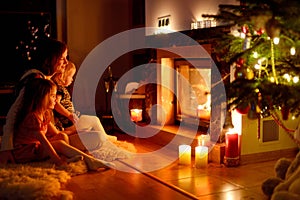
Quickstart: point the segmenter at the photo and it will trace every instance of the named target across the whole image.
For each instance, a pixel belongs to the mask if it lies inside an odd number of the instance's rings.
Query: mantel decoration
[[[112,92],[114,91],[115,93],[117,90],[117,78],[113,76],[112,69],[110,65],[107,70],[108,70],[108,76],[105,78],[104,79],[105,92],[106,100],[106,114],[112,115],[111,114],[111,105],[109,100],[110,100]]]
[[[300,16],[300,2],[297,0],[286,1],[278,0],[265,0],[261,1],[251,0],[240,1],[240,5],[220,5],[218,15],[204,15],[204,17],[212,17],[216,18],[218,22],[230,28],[229,33],[217,40],[215,50],[218,56],[217,58],[219,62],[235,70],[234,76],[234,80],[225,84],[228,102],[228,108],[231,110],[235,109],[240,113],[248,116],[249,119],[259,119],[272,116],[277,123],[283,126],[283,121],[300,115],[300,84],[299,80],[300,72],[300,21],[298,20]],[[285,127],[286,132],[291,135],[293,130],[289,130]]]

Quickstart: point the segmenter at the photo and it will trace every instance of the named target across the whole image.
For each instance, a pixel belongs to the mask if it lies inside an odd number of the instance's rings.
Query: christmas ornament
[[[257,119],[258,118],[258,114],[256,108],[256,104],[255,103],[251,103],[251,106],[247,116],[249,119]]]
[[[250,109],[250,105],[246,102],[245,102],[243,103],[242,103],[235,108],[238,113],[244,115],[248,113]]]
[[[238,58],[236,62],[236,65],[239,67],[243,66],[245,64],[245,60],[242,58]]]
[[[249,33],[247,33],[243,44],[243,50],[249,49],[251,44],[251,34]]]
[[[261,35],[265,32],[264,31],[261,27],[260,29],[256,31],[256,34],[260,36]]]
[[[242,67],[237,67],[235,71],[235,75],[234,73],[236,79],[246,79],[250,80],[254,78],[254,74],[253,70],[249,67],[245,66],[240,66]]]
[[[247,25],[243,25],[245,26],[242,26],[242,31],[245,35],[246,34],[249,32],[249,29]]]
[[[288,120],[289,114],[289,108],[287,106],[283,106],[281,109],[282,119],[284,120]]]

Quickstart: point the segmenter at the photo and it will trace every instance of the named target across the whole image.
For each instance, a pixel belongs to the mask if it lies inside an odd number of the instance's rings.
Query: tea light
[[[196,147],[195,148],[195,164],[196,168],[203,168],[207,166],[208,162],[208,147],[204,146],[198,146]]]
[[[190,165],[191,163],[191,146],[189,145],[180,145],[179,148],[179,164],[182,165]]]
[[[131,109],[130,111],[131,117],[131,121],[138,122],[138,121],[142,121],[142,109]]]

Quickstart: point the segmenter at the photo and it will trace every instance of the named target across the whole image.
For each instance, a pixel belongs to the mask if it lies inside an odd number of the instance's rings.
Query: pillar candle
[[[196,168],[202,168],[207,166],[208,162],[208,147],[204,146],[198,146],[196,147],[195,148],[195,164]]]
[[[236,133],[226,133],[225,138],[225,156],[228,158],[235,158],[239,156],[239,147],[238,134]]]
[[[189,145],[180,145],[179,148],[179,164],[184,165],[190,165],[191,163],[191,146]]]

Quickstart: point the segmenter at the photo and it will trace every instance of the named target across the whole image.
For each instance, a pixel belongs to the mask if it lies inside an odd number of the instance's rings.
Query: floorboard
[[[143,169],[150,169],[158,162],[154,157],[146,162],[132,159],[116,161],[117,167],[124,167],[124,170],[114,170],[112,169],[73,177],[65,187],[73,192],[75,200],[88,199],[120,200],[124,199],[141,200],[175,199],[183,200],[187,199],[220,200],[228,199],[233,200],[243,200],[256,199],[265,200],[269,199],[261,192],[261,185],[264,180],[274,175],[274,167],[276,160],[271,161],[247,164],[236,167],[227,167],[223,165],[214,164],[210,163],[207,168],[201,169],[195,168],[193,164],[189,166],[178,165],[177,160],[162,168],[152,171],[150,170],[143,173]],[[148,153],[157,150],[161,147],[144,139],[139,139],[123,134],[115,133],[119,140],[125,140],[134,144],[138,153]]]

